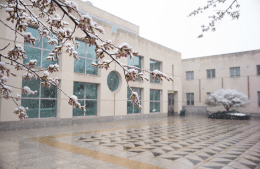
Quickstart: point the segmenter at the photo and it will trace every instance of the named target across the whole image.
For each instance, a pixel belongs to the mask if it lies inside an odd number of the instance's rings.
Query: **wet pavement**
[[[87,124],[83,125],[62,127],[22,130],[6,132],[0,132],[0,169],[24,168],[41,169],[58,168],[67,169],[96,168],[100,169],[147,168],[151,169],[156,168],[190,169],[194,168],[207,169],[260,169],[260,120],[219,120],[209,119],[205,117],[197,116],[180,117],[175,116],[173,117],[149,119],[145,120],[121,121],[106,123]]]

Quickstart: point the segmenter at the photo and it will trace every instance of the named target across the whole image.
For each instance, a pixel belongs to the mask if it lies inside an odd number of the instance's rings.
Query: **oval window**
[[[109,73],[107,79],[107,84],[110,90],[113,91],[117,90],[119,85],[119,79],[118,74],[114,71],[113,71]]]

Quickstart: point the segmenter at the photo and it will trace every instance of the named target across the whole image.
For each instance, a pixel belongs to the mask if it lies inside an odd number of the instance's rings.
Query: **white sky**
[[[194,17],[187,17],[188,14],[199,7],[206,5],[207,0],[137,0],[91,0],[94,6],[106,11],[139,26],[140,28],[140,36],[162,45],[178,51],[182,53],[182,58],[189,58],[236,52],[260,49],[260,0],[238,0],[239,4],[241,5],[240,10],[241,15],[239,20],[233,20],[228,16],[218,24],[216,32],[210,33],[212,32],[204,33],[204,38],[198,39],[197,37],[201,32],[201,25],[207,25],[210,21],[207,17],[212,11],[210,8],[209,11]],[[227,0],[226,5],[219,5],[218,9],[224,9],[234,0]]]

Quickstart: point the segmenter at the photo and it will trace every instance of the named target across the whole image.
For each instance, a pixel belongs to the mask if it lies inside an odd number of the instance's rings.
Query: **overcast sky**
[[[139,26],[140,28],[140,36],[147,39],[182,53],[182,58],[189,58],[214,55],[228,53],[260,49],[260,0],[237,0],[241,6],[240,9],[241,15],[239,20],[231,20],[231,18],[227,16],[218,24],[216,32],[210,33],[212,32],[205,33],[203,38],[199,39],[197,37],[201,32],[201,25],[207,25],[210,20],[206,17],[212,13],[212,9],[195,17],[186,17],[189,13],[200,6],[205,6],[208,0],[136,0],[91,0],[94,6],[117,16]],[[217,9],[225,9],[234,0],[227,0],[226,5],[219,5]]]

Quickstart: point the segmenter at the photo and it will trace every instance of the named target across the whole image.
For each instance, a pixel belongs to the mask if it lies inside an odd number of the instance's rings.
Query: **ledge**
[[[149,114],[135,114],[131,115],[113,116],[93,116],[82,118],[73,118],[61,119],[53,118],[47,119],[49,118],[41,119],[31,119],[19,121],[14,121],[0,122],[0,132],[3,131],[10,131],[28,129],[44,128],[53,127],[69,126],[85,124],[97,123],[108,122],[124,121],[129,120],[135,120],[155,118],[167,117],[167,113],[153,113]]]

